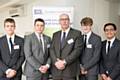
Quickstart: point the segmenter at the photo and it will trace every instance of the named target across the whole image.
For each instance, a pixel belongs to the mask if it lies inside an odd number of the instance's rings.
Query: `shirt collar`
[[[13,36],[5,35],[7,36],[7,40],[9,40],[9,38],[11,38],[13,43],[14,43],[15,34],[11,35]]]
[[[62,33],[65,32],[66,34],[67,35],[70,30],[70,27],[64,31],[62,29]]]
[[[7,35],[8,40],[10,38],[14,39],[15,35],[14,33],[12,36]]]
[[[87,39],[89,39],[90,35],[91,37],[92,31],[91,31],[86,34],[83,35],[87,35]]]
[[[112,45],[113,41],[114,43],[115,37],[113,37],[113,38],[109,40],[107,38],[107,42],[110,41]]]
[[[40,33],[35,32],[35,34],[38,38],[43,37],[43,34],[38,34]]]

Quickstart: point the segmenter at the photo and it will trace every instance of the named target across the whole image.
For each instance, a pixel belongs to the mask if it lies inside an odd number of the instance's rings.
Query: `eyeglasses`
[[[113,29],[105,29],[105,32],[112,31],[116,31]]]
[[[60,20],[62,21],[67,20],[69,20],[69,18],[61,18]]]

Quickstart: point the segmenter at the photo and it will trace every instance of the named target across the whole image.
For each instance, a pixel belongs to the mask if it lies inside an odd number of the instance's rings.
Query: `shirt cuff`
[[[65,59],[64,61],[64,65],[68,64],[67,63]]]
[[[50,68],[50,65],[48,64],[45,65],[49,68]]]

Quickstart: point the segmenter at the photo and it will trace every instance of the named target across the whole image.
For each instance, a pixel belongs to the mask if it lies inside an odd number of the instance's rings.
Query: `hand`
[[[12,69],[7,73],[9,74],[6,74],[7,79],[8,78],[11,78],[15,76],[16,75],[16,71]]]
[[[106,74],[101,74],[101,76],[102,80],[107,80],[108,76],[107,78]]]
[[[80,66],[80,71],[82,75],[86,75],[88,72],[81,64]]]
[[[84,70],[81,70],[81,74],[86,75],[88,72]]]
[[[57,69],[62,70],[66,67],[65,66],[64,60],[57,59],[56,63],[55,61],[55,67],[56,65]]]
[[[107,80],[113,80],[109,77],[107,77]]]
[[[49,68],[45,65],[42,65],[39,69],[41,73],[46,73],[48,69]]]

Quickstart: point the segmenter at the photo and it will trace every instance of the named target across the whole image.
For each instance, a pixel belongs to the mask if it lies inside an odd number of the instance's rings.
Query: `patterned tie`
[[[61,41],[61,49],[64,47],[65,43],[66,36],[66,32],[63,32],[63,35]]]

